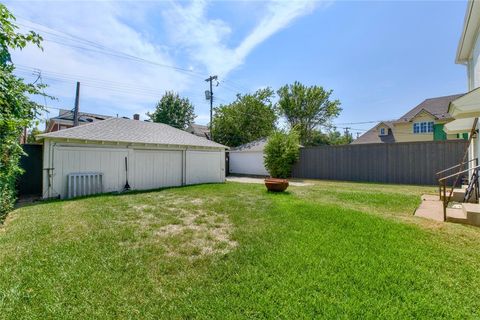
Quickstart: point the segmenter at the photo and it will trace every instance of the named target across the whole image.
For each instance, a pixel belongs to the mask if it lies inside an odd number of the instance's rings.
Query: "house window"
[[[434,125],[434,122],[418,122],[413,124],[413,132],[414,134],[423,133],[431,133],[435,130],[433,129]]]
[[[385,128],[381,128],[380,131],[380,135],[385,135]]]

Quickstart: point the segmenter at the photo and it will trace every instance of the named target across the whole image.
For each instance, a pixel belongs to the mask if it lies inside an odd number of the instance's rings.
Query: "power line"
[[[115,56],[133,60],[138,62],[142,62],[183,72],[199,76],[204,77],[204,74],[196,72],[192,70],[184,68],[161,63],[140,57],[117,50],[108,47],[102,44],[77,36],[61,31],[55,29],[39,23],[24,18],[20,18],[26,21],[43,27],[61,34],[67,35],[70,38],[66,38],[40,28],[30,25],[30,26],[18,23],[20,25],[29,28],[36,29],[37,32],[42,32],[56,36],[64,39],[68,41],[75,41],[83,43],[85,45],[96,47],[94,48],[105,50],[103,51],[99,50],[95,50],[96,52],[106,54],[112,53],[116,54]],[[73,46],[72,44],[67,43],[56,40],[49,39],[45,39],[45,40],[68,46]],[[90,50],[89,48],[78,46],[74,46],[76,48]]]
[[[64,41],[61,41],[54,39],[45,38],[46,41],[53,42],[62,45],[71,47],[82,50],[86,50],[102,54],[110,55],[115,57],[127,59],[133,61],[151,64],[161,67],[168,68],[193,76],[204,78],[206,74],[189,69],[170,65],[154,61],[113,49],[104,45],[66,32],[55,29],[37,22],[32,21],[26,18],[20,17],[23,21],[24,20],[31,24],[28,25],[17,23],[23,27],[37,29],[37,32],[43,32]],[[231,88],[227,89],[238,93],[238,90],[247,92],[250,90],[234,81],[227,79],[222,79],[223,84],[228,83]],[[81,45],[75,45],[67,42],[70,41],[76,42]],[[30,25],[32,24],[44,27],[40,28]],[[96,49],[89,48],[84,46],[90,46]],[[61,34],[66,35],[66,37],[61,35]],[[49,30],[55,31],[54,32],[48,31]]]

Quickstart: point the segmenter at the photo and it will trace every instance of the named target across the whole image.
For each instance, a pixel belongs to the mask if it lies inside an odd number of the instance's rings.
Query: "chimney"
[[[140,115],[138,114],[134,114],[133,117],[134,120],[140,120]]]

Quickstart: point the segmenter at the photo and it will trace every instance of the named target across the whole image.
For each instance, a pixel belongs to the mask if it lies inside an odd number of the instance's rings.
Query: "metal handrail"
[[[447,218],[447,207],[449,202],[450,202],[453,192],[455,186],[458,180],[459,175],[460,175],[467,172],[477,170],[480,168],[480,165],[474,166],[476,167],[466,169],[461,171],[442,178],[438,179],[440,192],[440,196],[441,198],[442,188],[443,190],[443,218],[445,222]],[[446,183],[448,178],[454,178],[452,177],[456,177],[455,183],[454,184],[451,189],[447,199],[447,193],[446,189],[447,189]]]
[[[449,176],[443,177],[437,180],[440,182],[450,178],[454,177],[463,173],[465,173],[471,170],[474,170],[480,168],[480,165],[477,165],[477,166],[467,169],[464,170],[450,175]]]
[[[463,162],[454,166],[448,168],[438,172],[434,175],[438,175],[437,176],[443,173],[459,167],[474,161],[476,161],[476,162],[478,166],[478,158],[475,158],[468,161],[464,162]]]

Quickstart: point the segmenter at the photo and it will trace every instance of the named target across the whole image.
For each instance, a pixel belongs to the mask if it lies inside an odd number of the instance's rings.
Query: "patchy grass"
[[[244,184],[204,185],[116,196],[108,195],[68,201],[47,202],[17,209],[8,218],[0,233],[0,319],[81,318],[138,318],[143,319],[172,318],[440,318],[480,318],[480,228],[433,222],[411,216],[421,193],[436,191],[432,188],[370,184],[319,182],[307,187],[293,187],[285,194],[268,194],[262,185]]]

